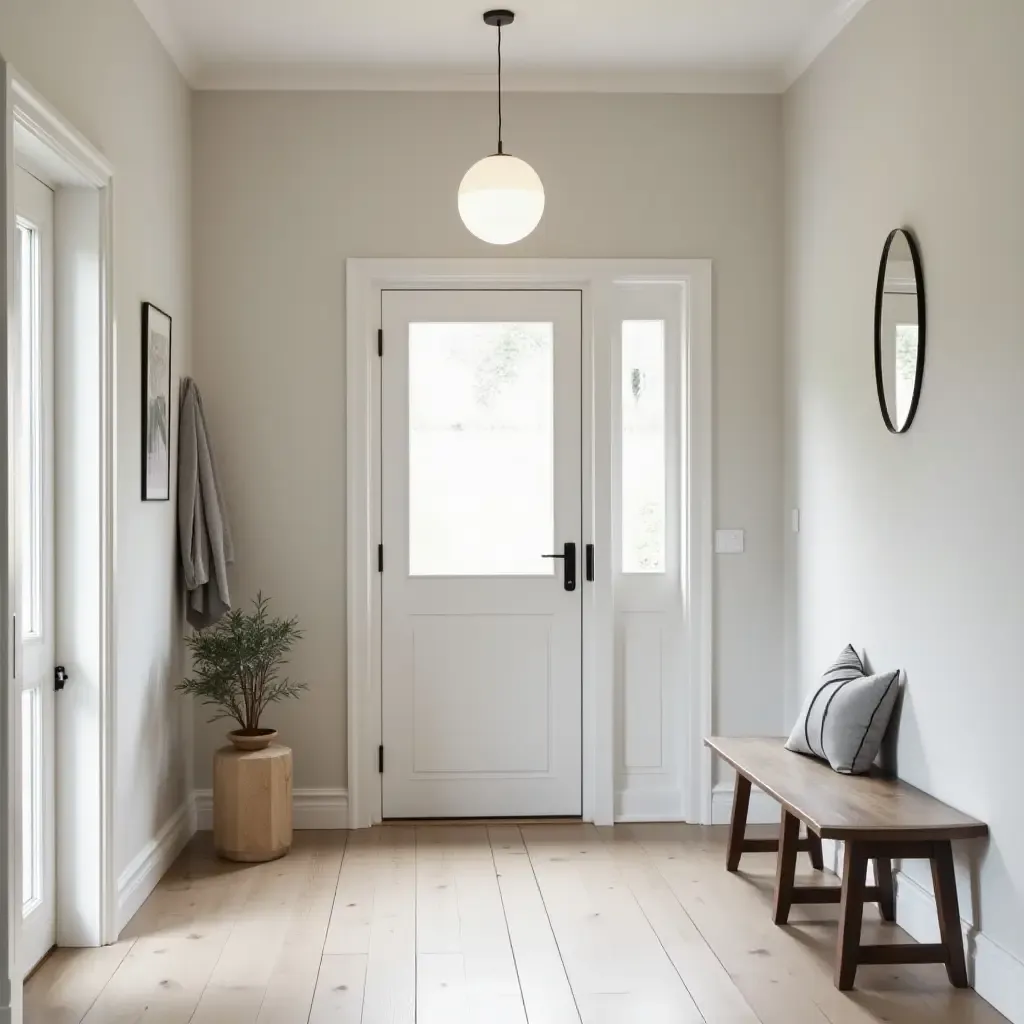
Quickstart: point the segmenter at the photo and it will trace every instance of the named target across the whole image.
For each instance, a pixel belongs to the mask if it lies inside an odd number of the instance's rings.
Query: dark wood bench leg
[[[968,988],[968,983],[951,844],[948,840],[934,843],[931,864],[941,939],[945,952],[947,973],[951,984],[958,988]]]
[[[838,990],[847,991],[853,988],[858,964],[868,858],[861,842],[847,841],[845,847],[844,868],[840,906],[840,918],[834,978]]]
[[[775,889],[773,918],[776,925],[783,925],[787,923],[793,900],[796,864],[799,842],[800,820],[784,809],[780,830],[776,885]]]
[[[877,885],[879,892],[879,910],[883,919],[888,922],[895,922],[895,912],[894,889],[891,858],[879,857],[875,859],[875,866]]]
[[[808,851],[812,865],[815,870],[822,871],[824,867],[821,838],[808,827],[807,834]]]
[[[743,850],[751,790],[751,781],[737,772],[735,787],[727,854],[727,870],[735,873],[738,869]]]

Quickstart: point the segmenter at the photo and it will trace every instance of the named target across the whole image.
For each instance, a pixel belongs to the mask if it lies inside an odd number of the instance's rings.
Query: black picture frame
[[[927,333],[925,290],[919,246],[913,232],[907,228],[901,227],[892,230],[886,238],[880,261],[876,289],[874,315],[874,358],[876,387],[879,406],[884,423],[889,432],[896,435],[907,432],[914,421],[920,400],[925,364]],[[905,422],[899,426],[894,423],[886,401],[882,360],[882,339],[881,335],[886,271],[890,250],[897,235],[902,235],[906,240],[910,254],[915,281],[918,321],[918,349],[913,394]]]
[[[170,501],[171,432],[172,426],[171,373],[173,324],[171,316],[152,303],[142,302],[141,438],[141,495],[143,501]]]

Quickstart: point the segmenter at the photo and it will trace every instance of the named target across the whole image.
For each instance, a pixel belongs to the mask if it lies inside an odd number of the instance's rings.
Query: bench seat
[[[737,871],[743,852],[779,852],[773,914],[776,925],[786,924],[792,905],[802,903],[840,903],[840,920],[835,971],[835,985],[842,990],[852,989],[858,964],[944,963],[951,983],[960,988],[968,985],[952,856],[952,840],[986,837],[988,826],[901,781],[876,772],[865,776],[840,776],[824,763],[786,750],[782,738],[746,737],[707,737],[704,743],[737,772],[727,856],[727,871]],[[942,942],[935,944],[860,945],[860,935],[864,902],[877,902],[884,920],[895,920],[892,859],[928,859],[931,863]],[[795,879],[796,858],[801,849],[809,853],[815,869],[822,869],[821,839],[841,840],[845,844],[842,887],[796,886]],[[779,839],[747,839],[745,834],[751,787],[756,786],[781,804],[782,816]],[[876,885],[867,886],[867,861],[875,861]],[[806,838],[800,839],[800,823],[807,827]]]

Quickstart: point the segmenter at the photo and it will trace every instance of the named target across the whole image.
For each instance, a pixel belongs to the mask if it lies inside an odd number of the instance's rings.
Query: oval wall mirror
[[[876,386],[883,419],[888,430],[896,434],[905,432],[912,424],[919,402],[924,370],[926,324],[924,286],[918,247],[912,233],[899,227],[891,232],[885,242],[879,268],[875,300],[874,344]]]

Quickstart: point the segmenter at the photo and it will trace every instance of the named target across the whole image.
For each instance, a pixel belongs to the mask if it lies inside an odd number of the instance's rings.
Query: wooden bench
[[[854,777],[835,774],[826,763],[785,750],[783,739],[709,737],[704,743],[735,769],[737,774],[727,854],[727,870],[736,872],[743,852],[778,852],[774,905],[775,924],[786,924],[792,904],[840,903],[840,918],[834,979],[839,990],[852,989],[859,964],[944,963],[951,983],[960,989],[968,985],[952,856],[952,840],[986,837],[988,826],[948,806],[904,782],[877,773]],[[930,860],[941,936],[941,943],[862,945],[860,939],[864,902],[877,902],[884,920],[895,920],[892,858]],[[798,851],[809,851],[814,868],[822,868],[821,839],[845,842],[842,887],[796,886],[794,879]],[[783,811],[779,839],[746,839],[745,832],[752,784],[779,802]],[[872,859],[876,866],[876,885],[867,886],[867,865]],[[800,822],[807,826],[807,839],[800,840]]]

